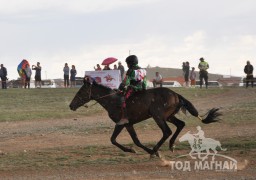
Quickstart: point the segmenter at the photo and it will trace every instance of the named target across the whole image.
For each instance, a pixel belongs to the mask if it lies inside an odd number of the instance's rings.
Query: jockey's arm
[[[127,73],[125,78],[124,81],[125,86],[129,86],[131,82],[132,78],[133,80],[135,76],[135,73],[133,69],[132,71],[130,71]]]
[[[142,84],[144,90],[145,88],[146,90],[147,84],[147,80],[146,75],[143,80],[143,86]]]
[[[121,84],[120,84],[118,89],[122,91],[125,91],[125,88],[130,85],[131,78],[130,77],[127,73],[124,79]]]

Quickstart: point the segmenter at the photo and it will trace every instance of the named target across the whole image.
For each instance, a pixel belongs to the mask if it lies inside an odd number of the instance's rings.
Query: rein
[[[96,100],[101,99],[106,97],[114,95],[118,93],[119,92],[113,92],[115,93],[108,94],[100,97],[94,100]]]
[[[102,96],[94,99],[95,100],[101,99],[106,97],[114,95],[118,93],[118,91],[116,92]],[[97,104],[99,102],[96,101],[95,103],[90,106],[89,106],[85,104],[84,107],[88,108],[93,106]],[[92,91],[91,88],[92,87],[91,85],[89,92],[88,91],[89,98],[90,100],[92,96],[90,95],[92,94],[91,91]]]

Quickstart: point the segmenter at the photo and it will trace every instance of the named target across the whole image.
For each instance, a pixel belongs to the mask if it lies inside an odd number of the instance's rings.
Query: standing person
[[[200,88],[202,88],[203,80],[204,79],[206,87],[207,89],[208,87],[208,74],[207,69],[209,68],[209,64],[205,61],[204,62],[204,58],[202,57],[198,60],[200,60],[200,62],[198,66],[199,70],[200,70],[199,74],[200,82]]]
[[[71,87],[75,87],[76,85],[76,76],[77,72],[75,66],[76,65],[72,65],[72,67],[70,71],[70,75]]]
[[[28,85],[28,89],[30,89],[30,81],[32,73],[32,71],[29,65],[30,64],[26,64],[26,66],[24,70],[25,74],[25,87],[24,85],[25,89]]]
[[[64,84],[65,88],[69,87],[69,72],[70,70],[68,64],[69,63],[65,63],[65,65],[63,69],[64,75]]]
[[[2,83],[2,89],[7,89],[7,82],[6,84],[7,78],[7,69],[3,66],[5,65],[1,64],[0,75]]]
[[[184,77],[185,73],[185,69],[186,63],[184,61],[182,64],[182,74]]]
[[[115,63],[113,71],[114,70],[118,70],[117,65]]]
[[[112,69],[108,66],[110,65],[105,65],[103,69],[104,70],[110,70]]]
[[[191,87],[194,88],[195,88],[196,82],[196,74],[195,69],[196,68],[192,67],[192,70],[190,74]]]
[[[122,65],[120,61],[118,63],[118,69],[120,70],[121,78],[122,82],[124,79],[124,74],[125,70],[123,65]]]
[[[35,87],[38,87],[38,83],[40,88],[41,88],[41,71],[42,67],[40,66],[40,62],[37,62],[37,66],[33,65],[32,66],[32,70],[33,70],[37,71],[35,73]]]
[[[253,77],[253,72],[254,68],[253,67],[250,63],[250,61],[247,61],[247,63],[245,67],[244,68],[244,72],[246,75],[246,88],[248,88],[249,84],[250,81],[251,83],[251,87],[253,87],[254,80]]]
[[[188,60],[185,64],[184,68],[183,72],[184,70],[184,72],[185,86],[188,87],[189,85],[189,72],[190,68]]]
[[[95,71],[101,71],[102,70],[99,64],[98,63],[96,69],[94,66]]]
[[[123,125],[129,123],[129,121],[127,118],[126,105],[126,101],[134,92],[138,91],[142,91],[146,89],[147,82],[146,77],[146,70],[139,67],[138,64],[138,60],[137,56],[133,55],[131,55],[126,58],[126,62],[129,69],[128,70],[126,74],[126,76],[123,82],[120,84],[119,89],[119,90],[124,91],[126,86],[127,87],[127,91],[126,89],[124,96],[124,101],[122,107],[122,117],[120,121],[116,123],[118,124],[116,125]]]
[[[160,87],[162,87],[163,79],[160,73],[158,72],[155,73],[155,78],[153,79],[153,83],[154,89],[158,83],[159,85],[160,83]]]

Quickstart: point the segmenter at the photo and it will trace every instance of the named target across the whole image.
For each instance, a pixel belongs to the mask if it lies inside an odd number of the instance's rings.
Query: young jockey
[[[119,89],[120,90],[125,92],[124,97],[124,101],[122,105],[122,118],[118,123],[117,121],[117,125],[123,125],[129,123],[126,112],[126,100],[131,96],[133,92],[145,90],[146,88],[147,83],[146,78],[146,70],[139,67],[138,64],[138,60],[137,56],[133,55],[131,55],[126,58],[126,61],[128,68],[126,75],[123,82],[120,84]],[[125,87],[127,87],[126,91],[125,88]]]

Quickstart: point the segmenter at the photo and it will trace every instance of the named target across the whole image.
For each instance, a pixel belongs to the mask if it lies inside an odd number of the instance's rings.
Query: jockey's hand
[[[125,89],[125,85],[126,84],[122,83],[120,84],[118,89],[121,91],[124,91]]]
[[[118,90],[118,94],[122,96],[125,96],[126,92],[126,90],[120,91],[122,90]]]

